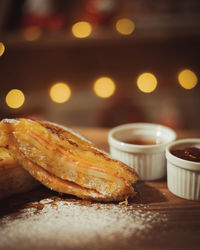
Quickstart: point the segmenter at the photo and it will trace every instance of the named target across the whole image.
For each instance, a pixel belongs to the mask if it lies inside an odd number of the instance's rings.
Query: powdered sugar
[[[6,118],[2,120],[4,122],[14,124],[18,124],[21,122],[19,120],[13,119],[8,119]]]
[[[158,216],[158,212],[153,212],[142,209],[142,205],[134,210],[131,206],[126,206],[114,204],[81,204],[77,201],[68,201],[60,200],[56,202],[48,199],[49,200],[42,200],[38,203],[41,207],[40,211],[33,207],[26,208],[15,218],[11,215],[5,217],[1,226],[0,227],[0,249],[16,249],[16,246],[20,245],[20,249],[53,249],[57,248],[62,249],[102,249],[102,243],[110,244],[125,241],[130,237],[134,237],[138,238],[145,237],[154,224],[164,219]]]

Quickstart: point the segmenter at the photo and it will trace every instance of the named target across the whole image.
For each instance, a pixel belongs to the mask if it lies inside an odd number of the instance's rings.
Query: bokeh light
[[[94,90],[95,94],[100,97],[103,98],[108,98],[114,94],[116,87],[115,83],[114,82],[111,78],[107,77],[101,77],[99,78],[95,81],[93,88],[94,88]]]
[[[32,26],[30,27],[29,27],[25,29],[24,29],[23,33],[25,40],[30,41],[34,41],[38,39],[39,39],[40,35],[41,37],[42,32],[41,28],[36,26]]]
[[[185,89],[189,89],[187,90],[194,88],[196,85],[198,81],[198,79],[195,73],[192,71],[188,69],[184,69],[186,70],[183,70],[179,73],[178,78],[179,84]]]
[[[135,25],[133,21],[131,19],[125,18],[121,18],[123,19],[119,19],[116,23],[116,29],[119,33],[124,35],[128,35],[132,34],[135,29]]]
[[[5,46],[1,41],[0,44],[0,56],[2,56],[4,54],[5,50]]]
[[[5,100],[7,105],[11,108],[15,109],[19,108],[24,104],[25,98],[25,97],[22,91],[18,89],[13,89],[9,91],[6,96]]]
[[[92,31],[92,27],[90,23],[83,21],[82,21],[75,23],[72,27],[72,33],[75,37],[80,38],[84,38],[88,37],[91,33]]]
[[[70,87],[65,83],[59,82],[57,83],[56,83],[50,88],[50,92],[49,93],[52,100],[53,101],[57,103],[63,103],[67,101],[68,101],[71,96],[71,91]]]
[[[143,73],[138,77],[137,81],[137,85],[138,87],[142,92],[149,93],[153,92],[156,89],[157,85],[157,80],[155,76],[151,73]]]

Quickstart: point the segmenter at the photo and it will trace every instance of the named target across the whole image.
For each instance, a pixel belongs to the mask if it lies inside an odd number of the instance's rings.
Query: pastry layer
[[[81,198],[85,198],[84,192],[86,189],[88,198],[99,200],[122,200],[129,196],[135,195],[131,184],[137,180],[137,176],[134,171],[124,164],[109,157],[109,155],[99,149],[91,142],[76,134],[68,129],[52,123],[41,121],[34,121],[27,119],[21,119],[13,120],[5,119],[0,123],[0,127],[2,134],[0,144],[5,147],[8,146],[11,153],[23,166],[31,175],[50,188],[60,192],[73,194]],[[64,180],[66,187],[64,189]],[[41,173],[44,173],[41,178]],[[52,181],[47,181],[51,179]]]
[[[39,185],[39,182],[38,182],[24,169],[22,167],[10,154],[8,150],[4,148],[0,148],[0,199],[4,198],[17,193],[20,193],[29,191],[33,189]]]

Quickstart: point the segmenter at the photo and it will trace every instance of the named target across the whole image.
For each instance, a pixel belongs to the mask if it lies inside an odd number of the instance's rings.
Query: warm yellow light
[[[5,47],[3,43],[1,41],[0,44],[0,56],[2,56],[5,50]]]
[[[75,23],[72,27],[72,33],[75,37],[80,38],[84,38],[88,37],[91,33],[92,31],[92,27],[90,23],[83,21],[82,21]]]
[[[7,105],[11,108],[15,109],[19,108],[23,105],[25,100],[25,96],[24,96],[23,92],[17,89],[13,89],[11,90],[7,93],[5,101],[6,101]]]
[[[107,98],[113,95],[115,91],[116,87],[114,82],[111,78],[107,77],[103,77],[99,78],[95,81],[94,86],[94,91],[96,95],[102,98]]]
[[[25,40],[30,41],[34,41],[36,40],[41,36],[42,32],[40,28],[41,27],[33,26],[31,27],[29,27],[24,30],[23,33]]]
[[[50,89],[50,92],[49,93],[52,100],[57,103],[63,103],[70,99],[71,94],[71,90],[69,86],[65,83],[61,83],[63,82],[59,83],[55,83]]]
[[[144,73],[140,75],[137,80],[137,85],[139,89],[143,92],[148,93],[152,92],[156,89],[157,85],[157,80],[155,76],[151,73]]]
[[[178,80],[180,85],[184,88],[187,89],[191,89],[195,87],[198,81],[198,79],[195,73],[188,69],[184,69],[186,70],[181,71],[178,76]]]
[[[120,33],[124,35],[131,35],[129,34],[133,33],[134,29],[135,29],[135,25],[133,21],[127,18],[122,18],[124,19],[119,19],[116,24],[116,30]]]

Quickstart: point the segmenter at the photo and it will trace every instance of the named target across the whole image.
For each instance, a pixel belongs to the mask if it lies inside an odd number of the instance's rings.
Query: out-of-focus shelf
[[[134,20],[136,26],[135,30],[132,35],[125,36],[120,34],[115,30],[114,25],[112,26],[102,28],[94,29],[92,33],[89,37],[81,39],[77,38],[72,35],[70,27],[65,30],[54,32],[42,32],[38,39],[31,41],[27,41],[24,36],[22,31],[8,32],[4,32],[0,34],[2,41],[7,45],[11,47],[30,47],[38,48],[70,46],[89,46],[95,43],[96,45],[114,43],[114,44],[129,43],[146,43],[164,40],[169,39],[192,39],[200,38],[200,18],[198,14],[194,14],[190,15],[186,14],[178,15],[170,14],[172,15],[163,15],[154,17],[152,16],[145,16],[138,18]]]
[[[119,34],[107,32],[99,32],[94,34],[87,38],[81,39],[76,38],[71,35],[64,32],[49,34],[42,34],[40,38],[36,40],[32,41],[27,41],[24,37],[22,33],[9,33],[1,35],[1,41],[7,46],[14,48],[21,48],[28,47],[37,48],[60,47],[67,46],[72,47],[81,46],[89,46],[93,45],[116,44],[114,45],[145,43],[145,44],[158,41],[174,39],[175,40],[179,40],[183,38],[186,39],[190,39],[190,41],[194,40],[194,41],[198,38],[200,38],[200,34],[196,34],[191,32],[190,36],[182,35],[177,35],[175,36],[167,33],[157,32],[151,32],[151,35],[138,32],[130,36],[123,36]]]

